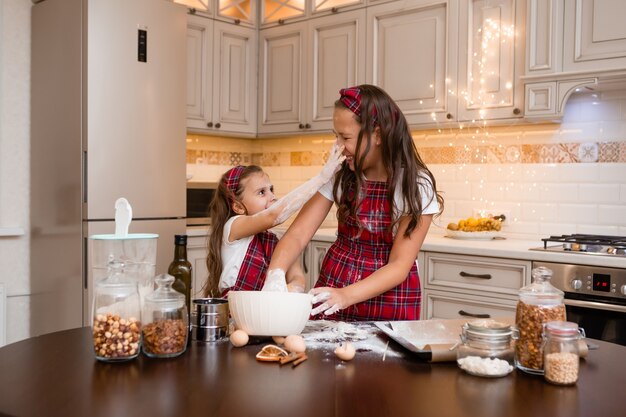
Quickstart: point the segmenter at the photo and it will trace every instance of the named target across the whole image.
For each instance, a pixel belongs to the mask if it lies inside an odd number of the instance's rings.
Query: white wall
[[[15,229],[28,230],[29,218],[29,145],[30,57],[30,12],[32,4],[31,0],[0,0],[0,233],[9,231],[12,235]],[[0,236],[0,281],[4,284],[7,295],[7,323],[6,342],[11,343],[29,337],[29,273],[28,234],[12,236]]]

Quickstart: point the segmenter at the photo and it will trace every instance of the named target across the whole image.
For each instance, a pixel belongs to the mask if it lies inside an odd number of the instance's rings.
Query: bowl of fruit
[[[496,238],[501,238],[502,223],[505,219],[504,215],[488,217],[470,217],[466,219],[462,219],[457,223],[449,223],[446,230],[446,236],[456,239],[481,240],[490,240]]]

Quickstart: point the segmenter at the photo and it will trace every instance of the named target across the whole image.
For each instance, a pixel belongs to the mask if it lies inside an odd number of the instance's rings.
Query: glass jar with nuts
[[[520,297],[516,310],[516,327],[514,331],[515,345],[515,364],[517,368],[528,373],[541,375],[544,373],[543,366],[543,351],[542,347],[543,339],[543,325],[550,321],[566,321],[566,311],[563,301],[564,293],[550,284],[552,272],[549,268],[539,267],[532,270],[533,283],[520,289],[519,293]]]
[[[188,312],[184,295],[172,289],[175,278],[167,274],[162,274],[155,278],[157,289],[152,293],[146,296],[143,312],[144,325],[142,329],[143,341],[143,353],[150,357],[163,358],[178,356],[185,352],[187,344],[189,328]]]
[[[130,360],[138,356],[141,348],[141,332],[139,291],[136,282],[128,278],[124,273],[124,263],[116,260],[111,260],[108,265],[109,275],[95,285],[92,318],[92,328],[94,352],[97,360],[111,362]]]

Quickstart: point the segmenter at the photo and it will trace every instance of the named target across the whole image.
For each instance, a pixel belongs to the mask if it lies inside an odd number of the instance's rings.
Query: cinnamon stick
[[[301,353],[291,353],[287,356],[280,359],[280,365],[281,365],[295,361],[303,357],[306,354],[303,352]]]
[[[302,353],[302,356],[298,359],[293,362],[292,367],[294,368],[300,364],[301,363],[308,359],[308,356],[304,353]]]

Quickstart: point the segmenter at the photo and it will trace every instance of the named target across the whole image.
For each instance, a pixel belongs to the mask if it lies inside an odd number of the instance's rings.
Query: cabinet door
[[[303,72],[303,47],[305,43],[306,29],[306,22],[292,24],[266,29],[260,31],[259,86],[260,97],[259,102],[259,133],[273,133],[294,132],[300,130],[300,125],[304,128],[302,99],[303,91],[303,83],[306,78]]]
[[[458,13],[458,1],[409,0],[411,1],[393,2],[367,8],[367,81],[384,89],[397,102],[410,124],[429,123],[455,118],[456,100],[457,37],[448,35],[456,32]]]
[[[522,117],[524,89],[520,76],[523,72],[524,64],[524,0],[468,0],[462,2],[459,23],[459,83],[458,87],[459,103],[459,120],[474,120]]]
[[[256,30],[231,24],[216,21],[214,29],[214,72],[213,95],[213,130],[246,133],[256,133],[256,69],[257,65]]]
[[[308,122],[311,130],[331,130],[334,104],[339,97],[339,89],[352,86],[365,82],[365,9],[350,12],[342,13],[312,20],[308,31],[311,37],[308,42],[309,50],[307,54],[308,76],[306,100],[307,106],[305,126]]]
[[[212,116],[212,107],[211,90],[212,86],[213,34],[213,20],[193,15],[188,15],[187,26],[187,128],[192,129],[205,129]]]
[[[626,68],[626,26],[623,21],[626,14],[626,3],[622,0],[565,0],[563,66],[564,71],[620,69]]]
[[[207,253],[206,243],[207,237],[205,236],[194,236],[188,238],[188,259],[192,265],[192,299],[197,298],[203,298],[202,291],[208,275],[208,271],[206,263]]]
[[[322,263],[326,254],[332,243],[329,242],[311,241],[310,245],[310,259],[311,259],[309,279],[310,284],[309,288],[313,288],[319,277],[319,274],[321,270]]]

